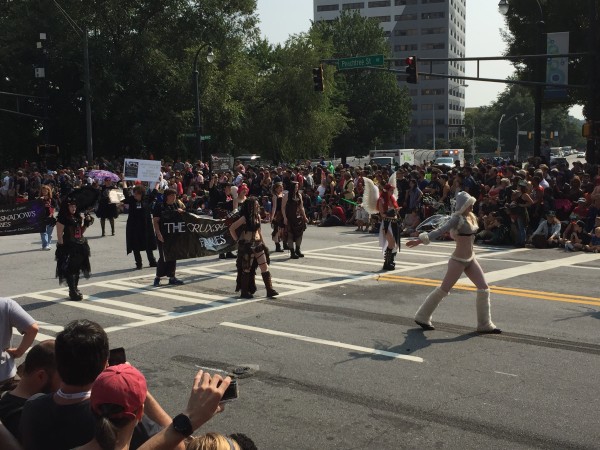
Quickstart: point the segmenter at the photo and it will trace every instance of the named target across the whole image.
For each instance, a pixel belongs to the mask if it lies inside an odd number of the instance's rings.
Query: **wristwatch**
[[[184,414],[180,414],[173,418],[172,426],[174,430],[180,433],[186,437],[190,436],[194,431],[190,420],[188,416]]]

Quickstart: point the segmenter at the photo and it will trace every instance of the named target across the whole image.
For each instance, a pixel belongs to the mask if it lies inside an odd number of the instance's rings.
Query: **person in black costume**
[[[57,220],[56,228],[57,232],[57,246],[55,255],[57,263],[56,270],[56,275],[61,285],[65,280],[69,288],[69,299],[76,301],[83,300],[83,296],[78,289],[78,285],[80,274],[83,274],[85,278],[89,278],[91,270],[89,258],[90,256],[90,249],[86,239],[83,235],[86,230],[94,221],[92,217],[86,214],[85,217],[77,211],[77,205],[73,197],[67,197],[61,205]]]
[[[256,266],[260,267],[261,273],[267,292],[267,297],[271,298],[279,295],[277,291],[273,289],[269,266],[268,249],[264,243],[261,228],[261,221],[259,212],[260,208],[256,197],[249,197],[242,205],[240,212],[241,217],[232,224],[229,229],[230,233],[234,240],[238,241],[238,251],[236,264],[238,273],[236,291],[241,290],[240,298],[253,298],[253,294],[256,292],[255,277]]]
[[[125,199],[121,202],[128,205],[128,217],[126,227],[126,242],[127,254],[133,252],[137,270],[143,269],[142,262],[141,251],[146,251],[150,267],[156,267],[157,263],[155,258],[153,252],[157,247],[153,227],[151,214],[153,203],[157,192],[156,188],[150,195],[146,195],[146,189],[141,185],[137,185],[132,189],[128,189],[125,182],[124,191]]]
[[[227,183],[218,183],[218,174],[213,174],[209,184],[209,204],[211,208],[214,219],[225,219],[229,214],[233,212],[233,198],[231,195],[231,184]],[[233,258],[237,257],[231,252],[219,254],[219,259]]]
[[[284,196],[283,201],[282,208],[287,234],[287,241],[291,259],[297,259],[304,256],[300,249],[304,232],[308,221],[303,204],[303,200],[298,189],[298,182],[292,181],[290,184],[291,188],[289,192]]]
[[[166,212],[177,211],[183,214],[184,210],[180,208],[176,201],[176,191],[172,189],[165,189],[162,203],[157,202],[153,210],[153,224],[156,237],[159,254],[159,258],[157,265],[156,274],[153,285],[156,287],[160,286],[160,279],[165,276],[169,276],[169,285],[181,285],[185,283],[181,280],[177,279],[175,275],[176,267],[176,261],[166,261],[164,255],[163,247],[164,243],[164,239],[162,235],[161,222],[162,215]]]
[[[105,223],[106,219],[109,219],[111,230],[111,235],[115,236],[115,224],[114,220],[118,217],[118,211],[116,203],[111,203],[109,196],[111,190],[117,188],[113,184],[112,179],[106,177],[102,186],[96,214],[100,220],[102,235],[103,238],[105,235]]]

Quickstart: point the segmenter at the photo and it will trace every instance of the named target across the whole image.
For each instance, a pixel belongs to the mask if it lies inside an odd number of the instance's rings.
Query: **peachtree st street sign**
[[[374,67],[382,67],[384,64],[384,55],[371,55],[369,56],[356,57],[350,58],[338,59],[338,70],[343,70],[363,68]]]

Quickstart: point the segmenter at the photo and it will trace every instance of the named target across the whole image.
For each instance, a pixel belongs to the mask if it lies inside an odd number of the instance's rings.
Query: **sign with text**
[[[229,225],[238,218],[237,213],[225,219],[215,219],[186,212],[180,213],[175,211],[171,212],[165,211],[161,217],[161,233],[164,239],[164,251],[165,259],[169,261],[210,256],[235,250],[237,245],[229,231]]]
[[[0,208],[0,236],[34,233],[38,233],[45,229],[46,225],[46,213],[43,201],[39,200],[35,200],[17,205],[17,206],[9,208]]]
[[[161,172],[161,161],[133,159],[125,159],[123,172],[125,181],[135,181],[137,180],[150,183],[158,182]]]
[[[548,58],[546,70],[546,83],[551,84],[568,84],[568,67],[569,61],[566,56],[561,58]],[[556,33],[547,33],[547,55],[558,54],[564,54],[569,53],[569,32],[560,32]],[[549,101],[560,102],[568,100],[568,92],[566,87],[557,87],[547,86],[544,90],[544,100]]]
[[[344,70],[364,68],[373,67],[382,67],[384,64],[384,55],[372,55],[368,56],[338,59],[338,70]]]

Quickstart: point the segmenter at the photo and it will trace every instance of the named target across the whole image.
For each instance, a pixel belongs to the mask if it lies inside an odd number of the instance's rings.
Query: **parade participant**
[[[46,184],[40,187],[40,195],[39,200],[44,201],[45,221],[45,229],[40,233],[42,246],[42,250],[48,251],[52,249],[51,244],[53,231],[56,224],[56,219],[54,215],[55,210],[58,205],[52,194],[52,188]]]
[[[247,198],[249,191],[247,184],[241,183],[238,187],[232,186],[231,191],[232,195],[235,187],[236,194],[231,196],[233,197],[233,205],[232,210],[234,211],[238,209],[243,203]]]
[[[176,261],[166,261],[164,254],[164,238],[162,234],[162,229],[163,221],[162,216],[167,212],[177,212],[182,213],[185,211],[176,203],[176,191],[172,189],[166,189],[163,194],[163,203],[157,202],[153,210],[153,223],[154,231],[156,236],[159,255],[159,259],[157,263],[156,274],[153,285],[155,287],[160,286],[160,279],[165,276],[169,277],[169,285],[181,285],[185,283],[181,280],[177,279],[175,275],[176,267]]]
[[[223,182],[219,182],[218,175],[214,173],[209,184],[209,199],[214,219],[225,219],[233,210],[233,198],[231,194],[231,185],[228,181]],[[232,252],[219,253],[219,259],[235,258]]]
[[[431,320],[432,314],[443,298],[447,295],[463,273],[473,282],[477,289],[476,301],[477,321],[477,333],[498,334],[502,331],[495,326],[491,319],[490,310],[490,291],[483,272],[475,257],[473,247],[474,238],[478,228],[477,219],[472,212],[476,199],[463,191],[456,195],[456,210],[451,217],[443,226],[428,233],[421,233],[418,238],[407,242],[407,246],[412,248],[420,244],[426,244],[449,231],[456,243],[455,249],[448,262],[448,268],[441,285],[430,293],[415,315],[415,322],[425,330],[434,330]]]
[[[283,182],[277,182],[273,184],[272,193],[272,204],[271,225],[273,229],[272,238],[276,247],[275,252],[283,252],[287,247],[287,241],[285,238],[285,226],[282,206],[283,198]],[[283,250],[281,244],[282,240],[283,242]]]
[[[76,301],[83,300],[83,296],[78,289],[78,284],[81,272],[85,278],[89,278],[91,270],[89,258],[90,256],[90,248],[88,244],[87,239],[83,236],[88,227],[93,223],[94,219],[88,214],[84,215],[77,211],[77,205],[74,198],[69,196],[65,199],[61,205],[57,220],[57,238],[56,259],[57,263],[56,270],[56,275],[59,279],[59,285],[66,281],[69,288],[69,299]]]
[[[153,252],[157,247],[153,229],[151,213],[155,195],[158,191],[154,190],[152,194],[147,196],[145,187],[138,184],[130,191],[127,187],[126,181],[124,184],[124,193],[126,197],[121,203],[128,205],[128,215],[126,227],[126,246],[127,254],[133,252],[137,270],[142,269],[142,265],[141,250],[146,252],[150,267],[156,267],[157,263],[155,258]]]
[[[384,253],[384,261],[383,270],[395,270],[395,258],[396,254],[400,249],[400,228],[398,224],[398,216],[399,206],[394,195],[395,187],[389,183],[384,185],[380,193],[377,203],[377,207],[381,221],[379,237],[380,244]]]
[[[261,273],[267,292],[267,297],[271,298],[279,295],[277,291],[273,289],[271,277],[268,264],[268,251],[264,243],[261,228],[261,222],[259,212],[259,205],[256,197],[251,197],[243,203],[240,212],[241,217],[233,223],[229,229],[230,233],[234,240],[238,241],[237,269],[238,273],[236,291],[241,290],[240,298],[252,298],[256,288],[254,279],[255,275],[256,266],[260,267]]]
[[[105,222],[108,217],[111,229],[111,235],[115,236],[115,224],[114,219],[118,217],[117,205],[115,203],[111,203],[110,196],[111,190],[116,189],[111,178],[108,177],[104,179],[104,183],[102,187],[98,204],[98,208],[96,214],[100,220],[102,235],[103,238],[105,235]]]
[[[291,259],[297,259],[304,256],[300,249],[304,232],[308,221],[304,208],[302,196],[300,195],[298,182],[292,181],[290,190],[283,198],[282,205],[282,209],[287,235],[287,241]]]

